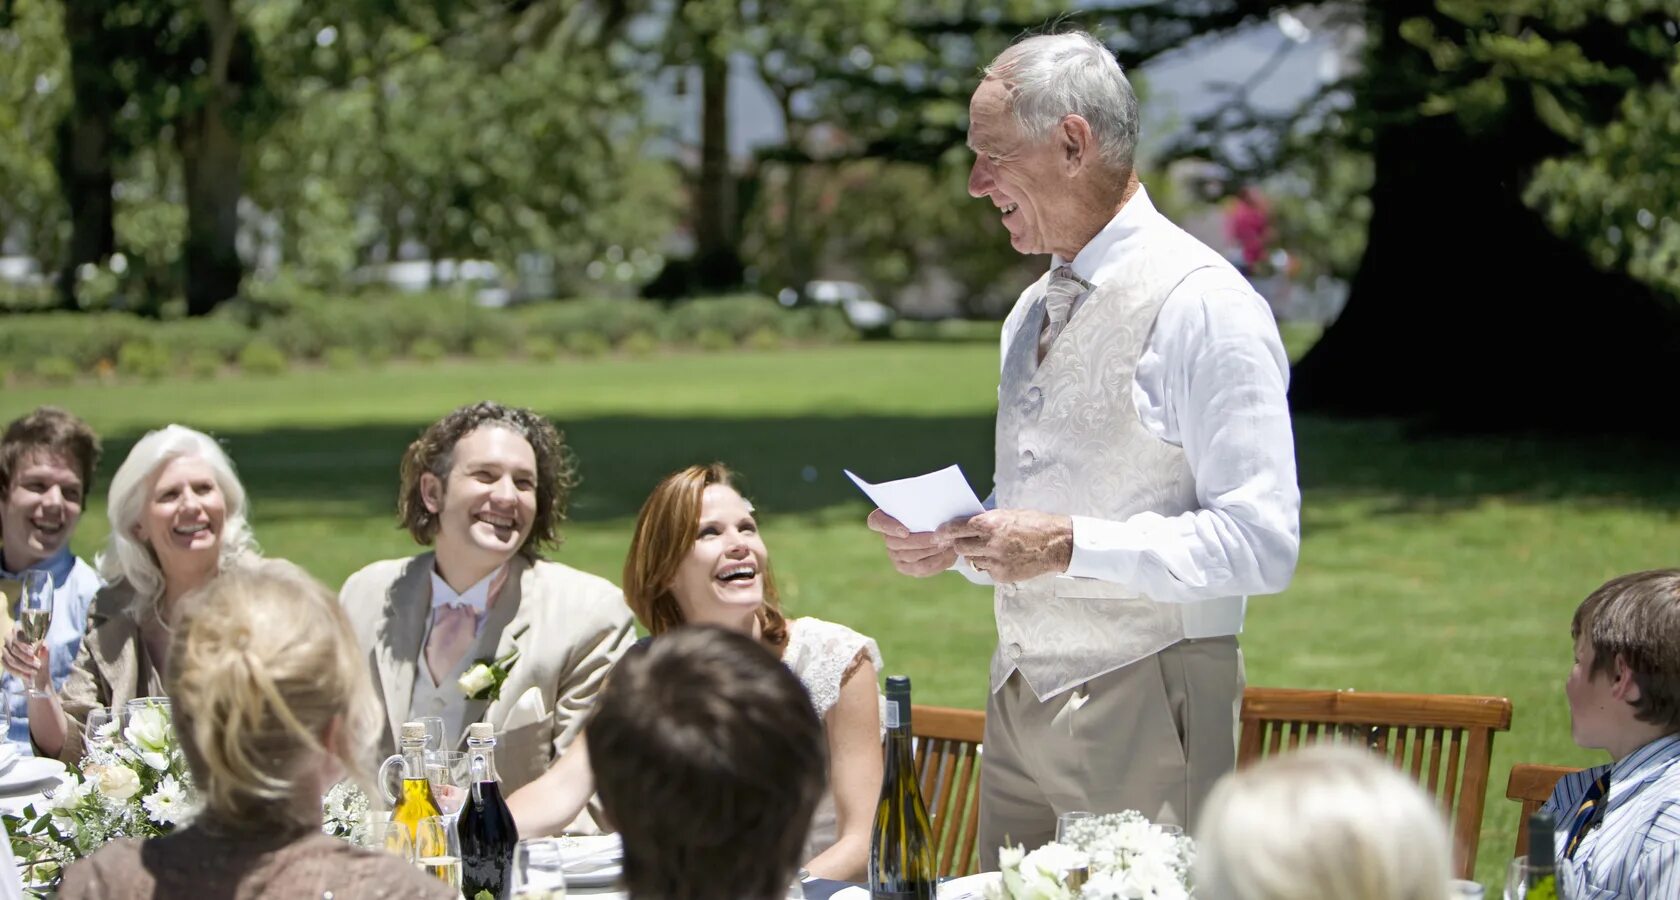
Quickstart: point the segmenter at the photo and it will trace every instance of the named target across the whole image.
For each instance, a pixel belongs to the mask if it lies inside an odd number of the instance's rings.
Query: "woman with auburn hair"
[[[818,808],[803,855],[811,875],[855,882],[865,876],[871,822],[882,779],[880,696],[876,677],[882,662],[874,641],[844,626],[811,617],[787,619],[781,611],[766,546],[749,503],[735,487],[733,473],[722,464],[690,467],[664,478],[644,503],[637,520],[623,573],[624,598],[650,636],[644,644],[685,623],[716,625],[749,635],[783,661],[802,681],[825,728],[830,763],[829,788]],[[563,826],[582,806],[592,790],[587,758],[568,763],[574,752],[509,800],[523,835],[545,834]]]
[[[184,602],[185,610],[172,641],[167,686],[175,728],[204,807],[191,824],[171,834],[146,841],[123,838],[67,869],[59,895],[63,899],[209,896],[261,900],[285,897],[332,897],[342,900],[413,898],[446,900],[456,893],[398,857],[358,848],[322,833],[322,795],[348,773],[362,778],[379,719],[371,681],[347,618],[333,594],[293,564],[272,559],[234,566]]]
[[[86,635],[67,680],[59,693],[32,693],[28,702],[30,737],[38,754],[78,763],[83,753],[82,726],[90,709],[122,705],[131,699],[159,694],[182,597],[208,584],[224,567],[258,554],[247,520],[246,493],[228,456],[210,435],[174,424],[146,434],[134,445],[112,479],[107,502],[110,533],[96,564],[106,586],[95,595],[89,608]]]

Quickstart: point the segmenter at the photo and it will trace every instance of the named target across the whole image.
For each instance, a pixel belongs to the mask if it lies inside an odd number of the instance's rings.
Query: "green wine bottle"
[[[892,676],[887,679],[885,716],[888,733],[885,750],[883,786],[874,820],[869,859],[869,886],[872,900],[935,900],[937,880],[933,834],[917,780],[912,753],[910,681],[907,676]]]
[[[1557,900],[1561,895],[1557,885],[1555,853],[1555,822],[1552,814],[1541,809],[1531,816],[1529,824],[1529,840],[1526,900]]]

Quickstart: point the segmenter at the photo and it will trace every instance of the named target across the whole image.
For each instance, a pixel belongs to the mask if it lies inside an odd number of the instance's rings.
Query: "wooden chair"
[[[1489,776],[1493,733],[1510,730],[1511,701],[1499,697],[1308,690],[1250,687],[1244,692],[1237,763],[1241,769],[1264,756],[1319,742],[1342,742],[1362,745],[1390,760],[1436,798],[1451,824],[1457,877],[1472,878]]]
[[[918,779],[936,841],[936,861],[939,876],[957,877],[977,873],[979,865],[976,842],[979,806],[979,775],[985,717],[985,712],[934,706],[912,705],[911,721]]]
[[[1558,780],[1563,776],[1580,770],[1575,767],[1570,767],[1525,763],[1518,763],[1513,765],[1509,775],[1506,793],[1507,798],[1522,802],[1514,856],[1526,855],[1530,816],[1539,809],[1550,796]]]

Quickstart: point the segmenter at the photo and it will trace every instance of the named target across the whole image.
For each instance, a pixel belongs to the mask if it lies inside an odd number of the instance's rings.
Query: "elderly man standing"
[[[985,513],[915,534],[878,509],[869,517],[899,571],[920,577],[955,568],[977,582],[993,583],[999,642],[991,667],[979,830],[983,865],[994,869],[1000,843],[1035,846],[1052,838],[1060,812],[1138,810],[1153,820],[1187,826],[1218,777],[1233,768],[1244,669],[1237,641],[1248,595],[1280,592],[1289,582],[1297,559],[1299,495],[1286,393],[1289,365],[1265,300],[1220,256],[1157,212],[1134,172],[1138,101],[1111,53],[1087,33],[1066,33],[1025,38],[994,60],[970,102],[969,145],[976,155],[968,190],[994,203],[1018,253],[1053,255],[1049,271],[1023,292],[1004,324],[993,494]]]

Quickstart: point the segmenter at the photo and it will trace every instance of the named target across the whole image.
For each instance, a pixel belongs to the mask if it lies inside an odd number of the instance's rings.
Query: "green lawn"
[[[988,594],[951,575],[918,582],[896,576],[862,522],[867,505],[839,472],[846,466],[873,480],[901,476],[959,461],[982,494],[988,489],[996,365],[995,344],[880,344],[735,355],[690,355],[550,363],[458,363],[349,372],[305,371],[276,378],[7,390],[0,397],[0,420],[47,401],[84,414],[108,439],[102,487],[129,444],[145,429],[174,421],[210,430],[225,440],[252,494],[255,531],[268,553],[293,558],[333,584],[367,561],[413,552],[391,515],[400,453],[422,426],[456,404],[486,398],[535,407],[560,423],[579,456],[583,476],[559,559],[617,581],[632,518],[644,494],[663,473],[693,462],[720,459],[746,473],[791,609],[849,623],[879,639],[889,670],[913,675],[921,702],[980,707],[993,632]],[[1284,595],[1253,600],[1243,641],[1252,685],[1499,694],[1515,702],[1514,730],[1497,739],[1479,873],[1494,886],[1514,840],[1515,806],[1502,798],[1506,771],[1514,759],[1585,764],[1599,759],[1572,746],[1561,688],[1569,659],[1568,622],[1575,603],[1605,578],[1630,570],[1675,564],[1680,538],[1680,484],[1660,451],[1508,439],[1414,439],[1395,424],[1297,421],[1304,501],[1304,551],[1294,584]],[[102,503],[90,511],[75,546],[91,556],[105,531]]]

